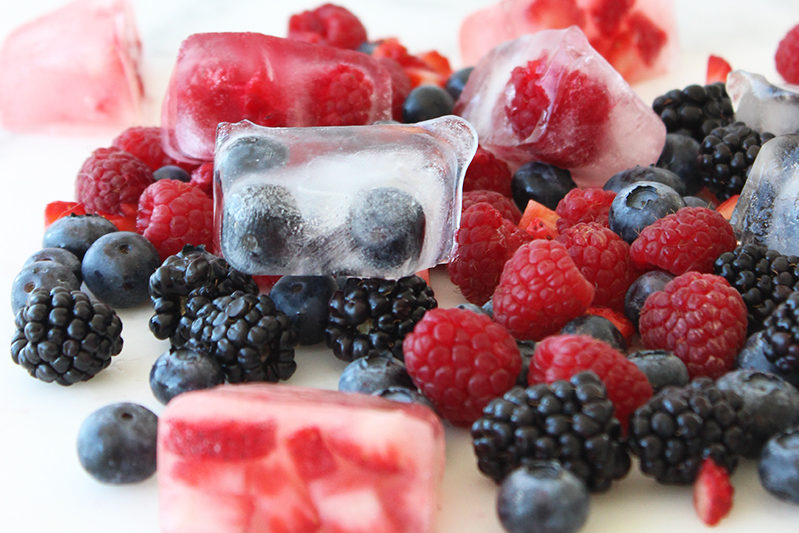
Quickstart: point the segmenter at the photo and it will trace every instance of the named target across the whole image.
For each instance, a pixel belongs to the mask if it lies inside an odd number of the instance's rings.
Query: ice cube
[[[727,77],[726,88],[735,111],[735,119],[744,122],[750,127],[760,131],[781,135],[799,132],[799,86],[791,85],[780,86],[771,83],[762,75],[734,69]]]
[[[215,160],[215,209],[220,248],[227,261],[238,270],[257,275],[310,275],[341,274],[366,277],[398,278],[448,261],[459,221],[463,175],[477,147],[477,136],[468,122],[452,115],[410,125],[388,124],[316,128],[268,128],[247,121],[220,125]]]
[[[575,25],[583,30],[592,46],[609,61],[630,84],[666,73],[676,52],[676,18],[673,0],[502,0],[497,3],[472,13],[463,20],[459,34],[462,63],[473,66],[494,47],[506,41],[547,29],[560,29]]]
[[[664,124],[646,103],[641,100],[618,73],[591,47],[580,29],[573,26],[563,30],[545,30],[504,43],[493,50],[479,62],[470,76],[455,110],[472,123],[478,133],[482,146],[515,167],[534,160],[569,169],[575,182],[582,187],[600,187],[616,172],[639,165],[656,163],[664,145],[666,132]]]
[[[777,136],[763,144],[753,164],[732,215],[731,222],[738,238],[742,244],[754,243],[764,245],[786,255],[799,255],[799,134]]]
[[[326,531],[401,533],[423,533],[433,531],[440,484],[444,466],[444,431],[440,421],[430,409],[422,405],[394,402],[372,396],[279,385],[229,385],[180,395],[168,404],[159,420],[157,457],[161,532],[166,533],[240,533]]]
[[[127,0],[77,0],[19,27],[8,36],[0,52],[0,112],[0,121],[5,128],[17,131],[79,132],[101,130],[117,130],[138,120],[143,90],[139,69],[141,46],[131,8]]]
[[[391,119],[391,78],[387,69],[378,61],[363,53],[254,33],[204,33],[191,35],[182,43],[162,108],[162,124],[165,128],[165,149],[170,156],[180,160],[199,161],[212,159],[217,125],[222,122],[237,122],[245,119],[264,126],[299,126],[358,125]]]

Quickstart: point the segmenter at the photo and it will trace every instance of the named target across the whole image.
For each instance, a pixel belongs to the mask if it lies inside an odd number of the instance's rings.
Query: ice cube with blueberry
[[[726,88],[731,100],[735,113],[735,120],[744,122],[752,128],[764,132],[770,132],[776,135],[781,135],[799,132],[799,86],[793,85],[785,85],[781,86],[770,82],[762,75],[741,70],[734,70],[727,77]]]

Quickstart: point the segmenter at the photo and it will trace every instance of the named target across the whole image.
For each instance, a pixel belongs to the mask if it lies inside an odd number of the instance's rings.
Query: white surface
[[[157,532],[157,487],[155,478],[136,486],[116,487],[99,484],[82,471],[75,454],[75,437],[82,419],[95,409],[114,401],[135,401],[160,412],[161,407],[148,390],[149,366],[167,346],[150,335],[146,323],[151,311],[146,307],[121,313],[125,348],[108,369],[89,382],[66,388],[33,380],[7,357],[0,367],[0,532]],[[680,0],[678,17],[683,52],[674,73],[636,88],[647,101],[666,90],[704,80],[706,54],[721,54],[736,68],[752,69],[774,79],[773,54],[778,41],[799,18],[796,0],[762,0],[756,3],[719,0]],[[48,201],[72,199],[74,175],[82,162],[96,147],[108,145],[114,133],[105,137],[77,138],[14,135],[0,130],[0,170],[3,174],[4,198],[1,213],[5,254],[0,259],[3,286],[8,287],[27,256],[40,248],[43,208]],[[323,1],[223,0],[142,0],[133,2],[144,47],[144,71],[150,124],[156,124],[158,104],[180,41],[188,34],[199,31],[252,30],[284,36],[289,14],[319,5]],[[699,532],[707,530],[693,513],[690,488],[663,487],[634,470],[606,494],[594,496],[586,532]],[[479,0],[341,0],[363,19],[371,37],[399,36],[413,53],[436,48],[458,65],[455,34],[462,15],[487,2]],[[449,428],[446,471],[438,532],[492,533],[501,531],[494,510],[495,486],[477,471],[466,430]],[[721,532],[798,531],[799,508],[776,500],[759,487],[754,462],[745,461],[732,478],[736,489],[735,509],[715,530]],[[325,347],[299,353],[299,368],[291,383],[334,388],[343,365]],[[0,11],[0,36],[59,1],[3,2]],[[453,306],[458,300],[443,272],[436,272],[434,286],[442,306]],[[9,304],[0,305],[2,344],[8,347],[14,326]]]

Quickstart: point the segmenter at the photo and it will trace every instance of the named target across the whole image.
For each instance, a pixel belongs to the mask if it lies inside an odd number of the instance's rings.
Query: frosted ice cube
[[[726,84],[726,89],[730,97],[735,113],[735,119],[744,122],[750,127],[763,132],[769,132],[775,135],[781,135],[799,132],[799,86],[789,85],[781,86],[771,83],[762,75],[734,69],[728,76]]]
[[[399,278],[448,260],[459,221],[463,175],[477,147],[477,136],[469,123],[459,117],[447,116],[411,125],[390,124],[318,128],[267,128],[246,121],[220,125],[215,160],[215,218],[221,252],[232,266],[242,271],[259,275],[291,274],[296,275],[348,274],[353,276]]]

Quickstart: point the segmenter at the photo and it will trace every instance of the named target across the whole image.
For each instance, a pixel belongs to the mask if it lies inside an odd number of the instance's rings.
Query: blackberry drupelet
[[[11,354],[13,361],[27,370],[30,375],[46,382],[56,382],[62,385],[71,385],[80,381],[86,381],[108,366],[112,357],[121,351],[123,343],[121,336],[122,323],[111,307],[104,303],[92,302],[86,293],[58,286],[50,290],[36,289],[30,293],[27,304],[17,312],[15,319],[16,330],[11,343]]]
[[[630,459],[621,440],[621,425],[614,415],[613,403],[607,398],[605,384],[592,372],[580,372],[567,381],[561,380],[548,385],[538,384],[526,388],[516,387],[489,403],[483,410],[483,416],[472,424],[471,433],[479,469],[498,483],[518,466],[530,464],[540,460],[557,460],[568,470],[584,481],[592,492],[606,491],[613,480],[623,477],[629,471]]]
[[[783,373],[790,375],[799,375],[799,292],[793,292],[781,303],[775,309],[772,314],[768,316],[764,322],[764,332],[762,338],[764,342],[763,353],[766,359],[772,363]]]
[[[639,457],[641,471],[662,483],[675,484],[690,484],[694,482],[704,459],[709,457],[732,473],[737,464],[738,458],[748,446],[748,430],[742,417],[743,399],[733,391],[720,390],[710,378],[699,378],[683,387],[670,386],[663,389],[635,412],[630,420],[628,442],[630,450]]]
[[[754,244],[745,244],[739,246],[732,251],[721,254],[714,263],[714,272],[723,277],[741,294],[748,310],[748,331],[753,333],[763,328],[763,322],[790,294],[799,289],[799,257],[784,255],[774,250],[769,250],[766,246]]]
[[[750,170],[762,144],[775,136],[770,133],[759,133],[742,122],[737,122],[713,129],[702,141],[696,160],[696,166],[703,183],[722,201],[741,192]]]
[[[219,363],[228,381],[232,383],[260,381],[275,382],[288,379],[296,369],[294,348],[297,343],[297,335],[286,315],[278,310],[267,294],[259,295],[236,290],[230,295],[221,296],[196,309],[196,317],[191,325],[186,345],[188,349],[207,353]]]
[[[438,306],[432,290],[421,277],[414,275],[394,280],[386,280],[375,278],[348,278],[342,287],[334,293],[330,300],[328,321],[325,333],[325,341],[328,347],[332,348],[337,358],[348,362],[358,358],[387,352],[402,360],[402,341],[427,311]]]
[[[679,133],[693,137],[700,143],[714,128],[731,123],[734,115],[730,99],[726,91],[723,83],[718,82],[708,85],[689,85],[682,90],[674,89],[656,98],[653,102],[652,106],[666,126],[668,133]]]
[[[225,260],[206,251],[203,246],[197,247],[187,245],[178,253],[167,258],[163,263],[151,276],[149,282],[150,297],[154,308],[154,313],[149,322],[150,329],[158,339],[171,338],[172,344],[178,347],[185,343],[191,323],[194,319],[196,310],[217,297],[231,294],[235,291],[242,291],[253,294],[258,294],[258,287],[250,275],[244,274],[230,267]],[[188,303],[196,297],[200,299],[192,305]]]

